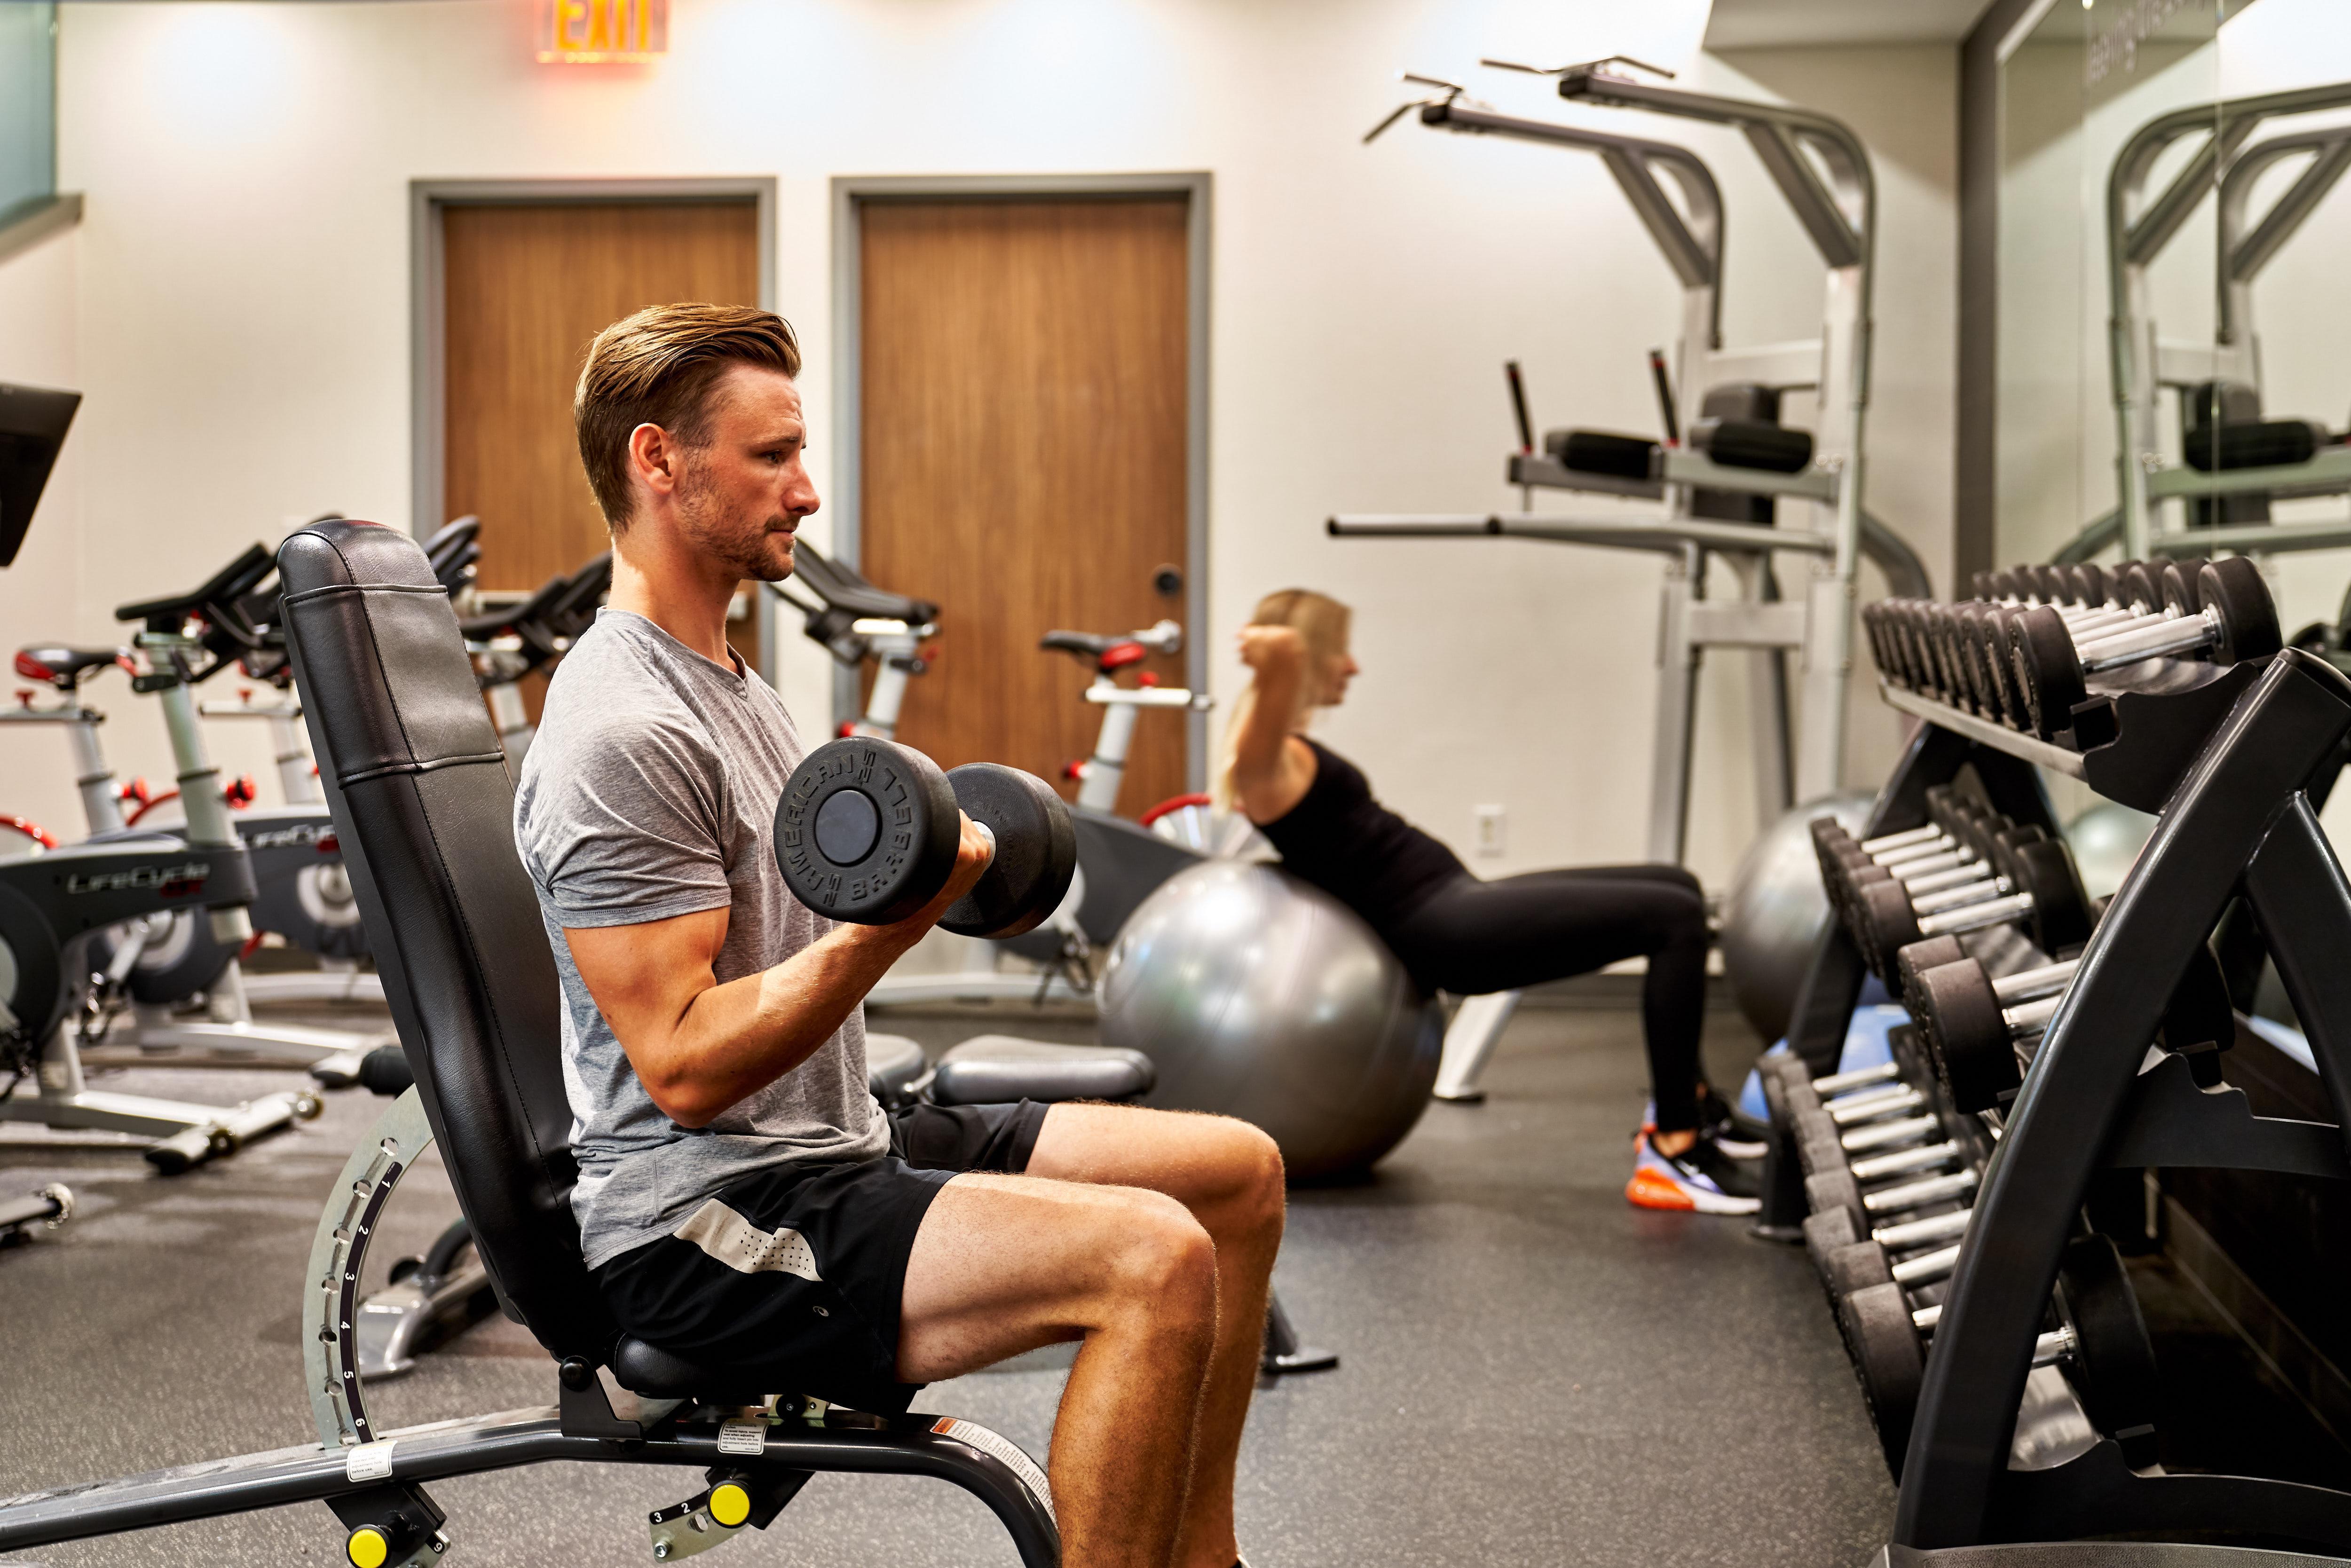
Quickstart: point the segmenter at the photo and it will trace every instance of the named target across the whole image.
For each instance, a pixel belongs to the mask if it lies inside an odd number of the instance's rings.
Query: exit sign
[[[591,64],[648,62],[666,53],[670,0],[543,0],[537,57],[540,63]]]

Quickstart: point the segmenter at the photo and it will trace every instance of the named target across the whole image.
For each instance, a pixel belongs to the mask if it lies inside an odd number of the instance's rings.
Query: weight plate
[[[2076,1337],[2076,1350],[2066,1369],[2095,1427],[2131,1447],[2134,1439],[2150,1440],[2160,1398],[2159,1376],[2154,1351],[2135,1293],[2113,1242],[2102,1235],[2079,1237],[2067,1247],[2057,1279],[2055,1304],[2060,1316]],[[2134,1455],[2133,1463],[2147,1462]]]
[[[1850,1245],[1861,1239],[1856,1233],[1850,1214],[1841,1209],[1830,1209],[1810,1215],[1803,1223],[1802,1229],[1808,1253],[1816,1260],[1841,1247]]]
[[[2158,611],[2164,607],[2165,602],[2160,578],[2161,568],[2144,561],[2132,561],[2120,567],[2115,580],[2116,592],[2126,607],[2144,612]]]
[[[1839,1324],[1891,1472],[1899,1479],[1914,1418],[1923,1375],[1924,1348],[1901,1286],[1889,1282],[1858,1290],[1839,1302]]]
[[[916,751],[889,741],[862,736],[833,740],[810,753],[787,782],[774,818],[773,852],[789,890],[808,908],[831,919],[867,925],[893,924],[916,914],[944,887],[954,869],[961,830],[955,793],[935,764]]]
[[[2205,607],[2216,610],[2220,622],[2220,641],[2212,653],[2217,664],[2230,664],[2275,653],[2283,644],[2274,603],[2257,565],[2247,558],[2234,557],[2205,563],[2199,574],[2199,599]]]
[[[1859,1185],[1849,1166],[1842,1164],[1835,1167],[1824,1169],[1805,1177],[1804,1189],[1808,1206],[1813,1213],[1823,1213],[1842,1209],[1853,1222],[1855,1236],[1866,1236],[1868,1228]]]
[[[2081,883],[2068,847],[2060,840],[2045,838],[2016,846],[2013,852],[2015,869],[2011,880],[2019,890],[2032,894],[2035,902],[2031,922],[2035,944],[2051,956],[2088,941],[2095,918]]]
[[[962,812],[990,829],[997,843],[994,857],[971,891],[946,912],[939,925],[956,935],[996,939],[1016,936],[1035,928],[1052,914],[1066,894],[1077,867],[1076,834],[1066,804],[1046,781],[1023,770],[989,763],[975,763],[955,768],[945,777]]]
[[[2087,698],[2086,685],[2077,651],[2064,622],[2055,610],[2043,605],[2012,616],[2009,622],[2011,662],[2032,728],[2044,737],[2052,737],[2070,726],[2073,706]]]
[[[1916,1014],[1938,1072],[1959,1112],[1972,1114],[1996,1106],[2001,1093],[2022,1084],[2013,1042],[1991,982],[1980,963],[1970,958],[1922,972],[1917,981],[1921,1006]]]
[[[2158,580],[2164,607],[2177,614],[2184,616],[2196,614],[2202,607],[2198,563],[2168,561],[2160,569]]]
[[[1875,1241],[1866,1239],[1833,1250],[1818,1260],[1823,1282],[1834,1301],[1872,1286],[1892,1283],[1890,1265],[1884,1249]]]

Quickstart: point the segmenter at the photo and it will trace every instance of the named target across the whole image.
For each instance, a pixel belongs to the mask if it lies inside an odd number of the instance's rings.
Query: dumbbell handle
[[[1958,1245],[1952,1245],[1891,1265],[1890,1272],[1895,1282],[1907,1286],[1947,1277],[1955,1267],[1960,1249]]]
[[[1921,870],[1932,862],[1919,862],[1919,868],[1906,868],[1894,877],[1916,896],[1963,884],[1989,874],[1989,867],[1970,851],[1964,858],[1953,859],[1949,864]]]
[[[1953,1199],[1975,1188],[1979,1178],[1973,1168],[1963,1168],[1959,1171],[1888,1187],[1864,1196],[1864,1209],[1871,1215],[1896,1213]]]
[[[1943,1130],[1938,1119],[1930,1113],[1909,1118],[1871,1124],[1841,1134],[1838,1145],[1848,1154],[1856,1154],[1905,1142],[1916,1137],[1936,1134]]]
[[[2032,1364],[2036,1367],[2050,1365],[2073,1354],[2079,1343],[2071,1328],[2062,1327],[2041,1334],[2036,1337]],[[1941,1307],[1938,1303],[1914,1311],[1911,1316],[1914,1324],[1922,1334],[1931,1333],[1939,1322]]]
[[[2078,959],[2061,962],[2018,972],[1992,982],[1994,995],[2004,1008],[2041,998],[2061,994],[2069,987],[2078,967]]]
[[[2210,608],[2187,615],[2159,618],[2143,625],[2120,630],[2114,635],[2076,646],[2084,674],[2095,674],[2151,658],[2194,651],[2216,643],[2222,630],[2220,615]]]
[[[2020,1039],[2043,1033],[2063,1000],[2062,994],[2043,997],[2002,1010],[2001,1018],[2012,1038]]]
[[[1811,1081],[1811,1086],[1818,1095],[1824,1098],[1896,1077],[1900,1069],[1890,1061],[1845,1072],[1828,1075]]]
[[[1860,841],[1860,847],[1865,852],[1874,856],[1911,844],[1936,839],[1943,835],[1944,830],[1940,824],[1930,824]]]
[[[1899,1250],[1931,1243],[1955,1241],[1966,1232],[1972,1209],[1960,1209],[1943,1215],[1874,1228],[1870,1237],[1889,1250]]]
[[[1927,1102],[1919,1092],[1907,1085],[1901,1085],[1886,1092],[1856,1096],[1844,1103],[1823,1106],[1834,1124],[1839,1127],[1878,1119],[1920,1107]]]
[[[2021,892],[1966,904],[1920,918],[1917,923],[1921,937],[1947,935],[1959,935],[2029,917],[2034,912],[2035,901],[2032,894]]]
[[[1970,881],[1926,892],[1912,889],[1911,905],[1915,914],[1922,917],[2013,893],[2013,885],[2007,878],[1990,873]]]
[[[1963,1151],[1958,1142],[1948,1141],[1852,1162],[1850,1171],[1857,1181],[1869,1181],[1930,1168],[1962,1158]]]

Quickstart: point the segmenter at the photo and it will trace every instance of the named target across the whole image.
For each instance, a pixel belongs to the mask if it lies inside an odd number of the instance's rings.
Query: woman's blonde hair
[[[1305,679],[1301,686],[1297,712],[1290,716],[1285,729],[1297,729],[1318,702],[1327,673],[1348,653],[1352,612],[1346,604],[1311,590],[1290,588],[1271,592],[1259,601],[1245,626],[1281,625],[1293,627],[1300,632],[1305,656]],[[1254,679],[1235,703],[1224,732],[1222,757],[1215,776],[1215,796],[1219,808],[1230,809],[1232,798],[1231,777],[1238,737],[1253,715],[1258,695]]]

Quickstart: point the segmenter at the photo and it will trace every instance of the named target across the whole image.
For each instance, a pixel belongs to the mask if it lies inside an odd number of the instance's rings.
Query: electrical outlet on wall
[[[1506,808],[1499,804],[1485,804],[1473,806],[1476,852],[1482,857],[1498,857],[1506,853],[1507,821]]]

